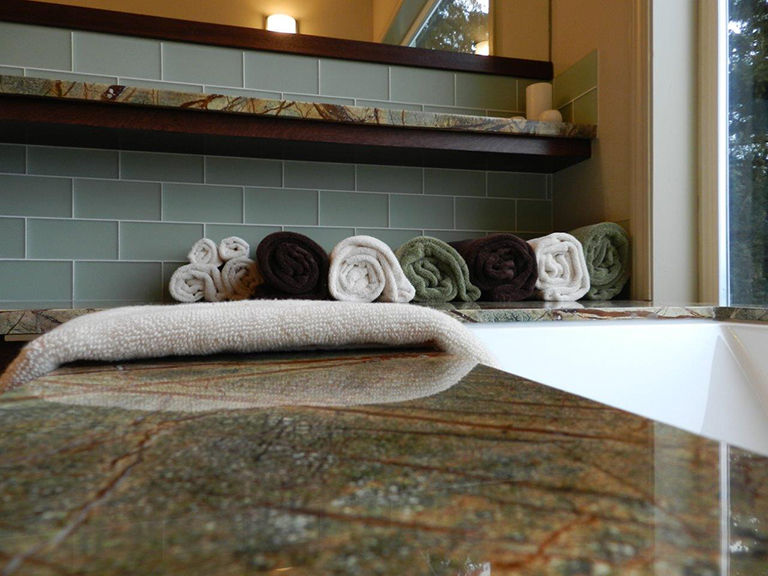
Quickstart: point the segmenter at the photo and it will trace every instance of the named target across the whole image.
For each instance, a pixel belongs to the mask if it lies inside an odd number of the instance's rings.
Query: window
[[[415,47],[471,53],[483,53],[483,41],[486,49],[489,38],[489,0],[438,0],[433,9],[426,19],[424,24],[415,35],[411,45]]]
[[[734,305],[768,305],[768,0],[728,0],[728,250],[728,283],[730,303]]]

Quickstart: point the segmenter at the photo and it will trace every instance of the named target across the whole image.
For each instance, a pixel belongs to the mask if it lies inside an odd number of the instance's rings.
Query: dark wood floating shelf
[[[270,158],[543,172],[554,172],[589,158],[596,126],[519,121],[512,119],[446,114],[184,92],[116,85],[0,75],[0,141],[19,143]]]

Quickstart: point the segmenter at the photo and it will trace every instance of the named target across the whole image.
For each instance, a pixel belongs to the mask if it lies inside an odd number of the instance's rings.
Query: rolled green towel
[[[619,294],[627,282],[630,276],[630,240],[628,235],[622,227],[612,222],[605,222],[597,224],[581,227],[569,233],[578,239],[583,246],[591,287],[584,298],[592,300],[610,300]]]
[[[412,239],[394,251],[406,276],[416,290],[414,301],[432,303],[447,302],[456,299],[469,302],[477,300],[481,295],[480,289],[470,283],[467,265],[457,251],[446,243],[434,237],[423,236]]]

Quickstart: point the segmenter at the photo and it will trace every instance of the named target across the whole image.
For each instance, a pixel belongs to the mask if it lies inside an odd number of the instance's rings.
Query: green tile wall
[[[484,236],[495,231],[517,231],[530,237],[551,232],[551,175],[271,160],[0,144],[0,307],[104,306],[170,300],[166,287],[170,274],[184,262],[191,244],[204,235],[217,241],[232,234],[245,238],[253,248],[268,234],[283,229],[307,234],[329,251],[339,241],[353,234],[373,235],[395,248],[413,237],[428,233],[447,241]],[[328,102],[481,115],[512,115],[524,110],[525,80],[246,51],[0,23],[0,73],[95,79],[187,91]],[[594,101],[568,102],[571,111],[589,110]]]
[[[589,124],[598,124],[598,87],[599,65],[599,51],[593,51],[555,77],[553,81],[553,93],[554,107],[561,111],[564,121]]]

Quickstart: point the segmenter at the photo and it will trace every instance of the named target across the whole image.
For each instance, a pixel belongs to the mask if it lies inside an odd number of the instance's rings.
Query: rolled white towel
[[[338,300],[348,302],[371,302],[377,299],[384,302],[405,303],[409,302],[415,297],[415,289],[405,275],[399,262],[390,248],[378,239],[368,236],[360,235],[348,238],[337,244],[330,255],[329,288],[331,295]]]
[[[172,276],[169,285],[170,294],[176,301],[188,303],[204,300],[208,302],[216,302],[226,299],[226,295],[220,272],[217,266],[198,264],[188,264],[177,269]]]
[[[234,236],[223,239],[220,243],[218,249],[219,256],[224,263],[234,258],[249,257],[250,248],[249,244],[244,240],[235,236]]]
[[[239,257],[227,261],[221,271],[221,277],[225,292],[229,300],[241,300],[253,297],[257,288],[263,281],[256,262],[246,257]]]
[[[529,241],[536,255],[538,275],[534,293],[537,298],[547,301],[575,301],[583,297],[590,290],[590,281],[582,244],[572,235],[565,233],[555,233]]]
[[[207,238],[202,238],[195,243],[188,254],[189,263],[203,265],[220,266],[222,262],[219,255],[219,247],[211,240]]]

